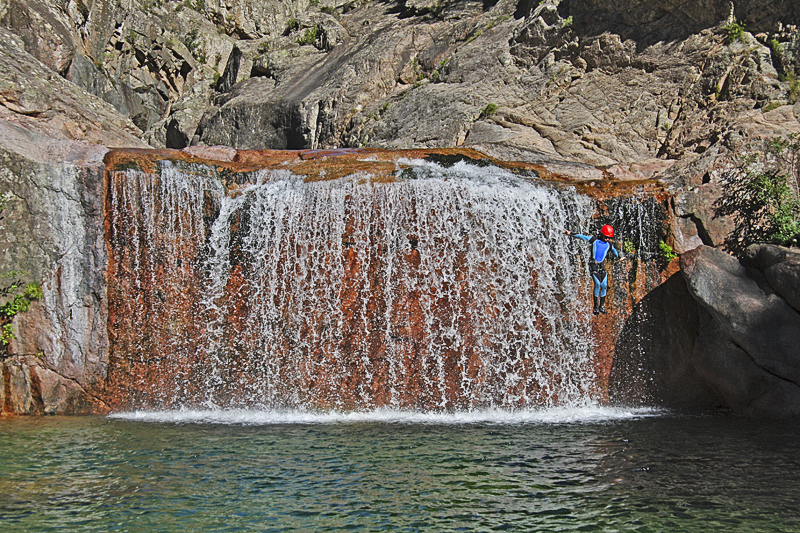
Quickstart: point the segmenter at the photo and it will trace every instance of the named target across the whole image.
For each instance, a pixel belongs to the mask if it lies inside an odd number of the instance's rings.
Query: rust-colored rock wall
[[[560,234],[568,224],[592,225],[592,215],[616,223],[626,236],[642,243],[649,238],[634,229],[626,205],[640,205],[637,216],[664,216],[645,206],[662,204],[661,192],[648,183],[618,187],[571,184],[596,196],[597,206],[557,178],[548,189],[493,166],[503,180],[519,180],[510,188],[497,178],[420,178],[419,172],[434,172],[423,165],[408,175],[408,159],[434,156],[445,162],[483,159],[471,151],[389,152],[353,150],[335,153],[303,152],[242,152],[226,155],[216,168],[183,152],[114,152],[109,155],[106,200],[110,358],[105,400],[114,409],[190,406],[296,406],[351,409],[387,406],[426,409],[548,405],[589,399],[606,401],[613,350],[626,311],[661,279],[661,270],[643,254],[611,268],[610,314],[590,317],[591,285],[584,266],[587,250]]]

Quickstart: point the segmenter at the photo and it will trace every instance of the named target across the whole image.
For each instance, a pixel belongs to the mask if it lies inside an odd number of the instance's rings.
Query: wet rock
[[[100,401],[88,393],[74,380],[66,378],[45,367],[43,363],[34,356],[17,357],[0,362],[0,411],[3,415],[80,414],[102,414],[108,412],[108,408]]]
[[[627,405],[657,405],[681,409],[711,409],[724,404],[726,400],[699,375],[692,356],[696,340],[700,333],[699,315],[703,313],[687,290],[685,281],[680,273],[676,273],[638,302],[625,322],[615,349],[609,384],[609,397],[613,403]]]

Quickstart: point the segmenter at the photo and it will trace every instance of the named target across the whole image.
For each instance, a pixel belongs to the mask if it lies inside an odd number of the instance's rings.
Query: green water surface
[[[0,420],[0,531],[559,531],[800,531],[800,429],[793,425],[755,422],[728,416],[691,417],[662,415],[609,420],[509,422],[417,421],[313,421],[292,422],[136,420],[96,417],[26,418]]]

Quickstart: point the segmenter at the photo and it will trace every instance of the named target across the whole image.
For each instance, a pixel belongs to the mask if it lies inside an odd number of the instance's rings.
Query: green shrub
[[[195,28],[195,29],[190,30],[185,34],[183,39],[183,43],[189,51],[194,54],[194,52],[200,44],[198,38],[199,30]]]
[[[772,38],[768,43],[771,51],[773,54],[780,57],[783,53],[783,51],[782,47],[780,43],[776,38]]]
[[[301,45],[312,45],[316,41],[318,36],[319,29],[316,25],[306,29],[305,34],[301,37],[297,39],[297,43]]]
[[[738,40],[743,40],[744,36],[745,26],[745,22],[734,21],[722,27],[726,35],[726,39],[728,43],[732,43]]]
[[[0,308],[0,351],[4,356],[5,348],[14,337],[13,332],[12,320],[17,314],[28,311],[32,302],[44,297],[41,286],[37,283],[25,283],[21,280],[27,275],[23,272],[14,270],[1,274],[0,278],[5,278],[0,284],[0,295],[3,299],[10,298]],[[0,220],[4,219],[2,213],[13,196],[9,191],[0,196]]]
[[[31,283],[26,285],[22,293],[17,295],[11,300],[0,307],[0,314],[4,315],[11,318],[19,313],[28,311],[32,302],[43,297],[43,292],[41,286],[37,283]],[[12,284],[11,290],[14,291],[20,288]]]
[[[800,236],[800,202],[794,197],[786,176],[782,174],[763,172],[751,175],[749,185],[757,197],[766,206],[767,230],[764,240],[781,245],[796,245]]]
[[[17,294],[10,300],[0,307],[0,345],[5,346],[14,338],[11,320],[18,314],[28,311],[32,302],[40,299],[44,296],[41,286],[37,283],[29,283],[24,288],[21,294]],[[12,284],[4,289],[5,295],[12,294],[23,288],[12,281]],[[12,272],[8,277],[15,277],[18,273]]]
[[[636,249],[634,244],[631,240],[627,239],[624,239],[622,245],[622,250],[624,253],[628,255],[632,255],[636,253]]]
[[[673,261],[678,255],[671,246],[662,240],[659,243],[659,249],[660,257],[667,262]]]
[[[792,134],[785,137],[776,138],[741,158],[739,166],[722,176],[723,196],[714,203],[715,216],[732,216],[735,227],[725,241],[725,248],[740,256],[750,244],[763,242],[786,246],[797,246],[800,242],[800,200],[798,196],[798,183],[800,179],[800,134]]]
[[[293,17],[287,22],[287,26],[283,34],[288,36],[288,35],[293,32],[298,30],[300,26],[300,24],[298,20]]]

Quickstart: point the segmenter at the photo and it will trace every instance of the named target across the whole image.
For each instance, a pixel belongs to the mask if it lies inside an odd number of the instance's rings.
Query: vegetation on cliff
[[[35,282],[25,282],[26,273],[16,270],[0,273],[0,302],[4,302],[0,306],[0,359],[6,355],[7,347],[14,337],[12,321],[17,314],[27,312],[33,302],[40,299],[44,296],[40,284]],[[0,221],[4,218],[2,214],[11,196],[7,193],[0,196]],[[0,230],[4,229],[0,225]]]
[[[724,195],[714,204],[718,216],[731,216],[736,224],[726,240],[726,248],[741,256],[749,245],[757,243],[768,243],[786,246],[797,246],[800,239],[800,135],[792,134],[763,142],[755,149],[741,156],[739,166],[724,175]]]

